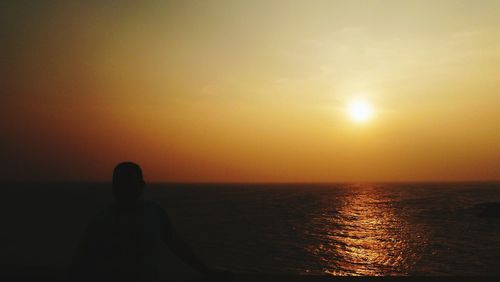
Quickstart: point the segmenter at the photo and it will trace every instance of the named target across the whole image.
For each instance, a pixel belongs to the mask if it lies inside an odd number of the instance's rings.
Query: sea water
[[[480,203],[500,201],[500,182],[470,183],[285,184],[147,184],[144,196],[161,204],[168,213],[176,230],[200,256],[212,266],[228,269],[236,273],[314,274],[341,275],[500,275],[500,218],[478,217]],[[2,225],[0,264],[65,266],[70,263],[73,252],[89,219],[112,201],[110,183],[2,183],[3,196],[0,200]],[[172,270],[171,260],[165,259],[165,269]]]

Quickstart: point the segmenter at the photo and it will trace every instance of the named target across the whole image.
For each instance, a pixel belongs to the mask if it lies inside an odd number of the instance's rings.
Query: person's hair
[[[144,183],[142,171],[139,165],[135,163],[131,162],[124,162],[117,164],[113,171],[113,176],[112,178],[113,184],[126,183]]]

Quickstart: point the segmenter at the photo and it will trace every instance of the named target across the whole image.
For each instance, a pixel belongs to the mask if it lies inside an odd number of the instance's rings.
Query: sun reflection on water
[[[319,226],[311,235],[318,237],[320,243],[311,245],[307,248],[308,252],[320,258],[324,273],[335,275],[365,275],[369,276],[386,275],[407,275],[412,265],[418,260],[415,244],[409,242],[419,242],[415,240],[416,236],[420,237],[420,231],[406,222],[401,215],[398,215],[388,201],[384,199],[383,191],[372,185],[355,185],[352,189],[357,192],[342,196],[341,206],[328,206],[314,218],[313,226]]]

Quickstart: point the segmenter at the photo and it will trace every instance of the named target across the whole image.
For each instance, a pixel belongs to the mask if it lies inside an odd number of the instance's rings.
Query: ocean
[[[500,202],[500,183],[496,182],[472,183],[399,183],[351,184],[147,184],[144,197],[160,203],[168,213],[176,230],[200,256],[212,266],[227,269],[235,273],[276,274],[381,275],[500,275],[500,217],[480,217],[482,203]],[[111,185],[107,183],[1,183],[2,195],[0,199],[2,223],[0,265],[38,265],[63,267],[68,265],[85,227],[92,216],[112,202]],[[165,271],[191,271],[187,267],[173,257],[165,246]]]

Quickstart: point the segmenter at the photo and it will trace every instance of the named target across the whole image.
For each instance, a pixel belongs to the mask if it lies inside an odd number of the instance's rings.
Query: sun
[[[361,123],[367,122],[373,118],[374,111],[373,107],[369,102],[362,100],[355,100],[350,103],[347,108],[347,112],[351,119],[356,122]]]

